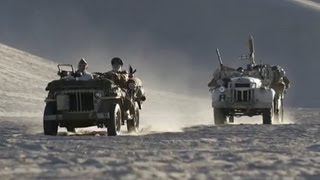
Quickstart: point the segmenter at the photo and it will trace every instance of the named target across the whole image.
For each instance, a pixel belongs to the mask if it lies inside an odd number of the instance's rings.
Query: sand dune
[[[309,8],[315,9],[316,10],[320,10],[320,3],[315,1],[309,0],[290,0],[293,2],[306,7]]]

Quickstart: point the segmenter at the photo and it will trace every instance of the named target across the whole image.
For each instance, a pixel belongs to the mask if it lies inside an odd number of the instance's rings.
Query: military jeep
[[[94,126],[101,128],[107,128],[107,134],[110,136],[116,136],[120,134],[121,126],[126,124],[128,132],[138,132],[139,126],[141,103],[144,98],[137,98],[136,96],[137,84],[132,84],[132,80],[128,81],[128,88],[129,88],[128,92],[125,91],[118,86],[111,80],[103,78],[96,73],[94,80],[84,81],[77,80],[77,76],[72,67],[72,71],[67,71],[61,70],[61,67],[66,65],[58,65],[59,70],[58,74],[62,78],[50,82],[46,88],[48,95],[45,101],[46,103],[43,120],[44,135],[57,135],[58,127],[64,127],[69,131],[75,132],[75,128]]]

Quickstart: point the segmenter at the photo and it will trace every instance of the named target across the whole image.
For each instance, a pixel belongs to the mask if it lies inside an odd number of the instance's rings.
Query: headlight
[[[96,98],[101,98],[102,97],[102,93],[100,92],[96,92],[95,95]]]
[[[221,93],[225,92],[225,87],[221,86],[219,88],[219,92]]]
[[[223,86],[224,85],[224,81],[220,79],[218,80],[217,81],[217,85],[219,86]]]

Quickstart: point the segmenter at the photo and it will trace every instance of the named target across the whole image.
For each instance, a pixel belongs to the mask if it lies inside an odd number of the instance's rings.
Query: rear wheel
[[[278,103],[277,108],[279,108],[275,110],[275,114],[273,115],[276,117],[274,117],[277,122],[279,123],[283,123],[284,119],[284,112],[283,103],[283,99],[279,99],[281,100],[278,100]]]
[[[75,128],[70,126],[67,126],[66,128],[68,132],[71,132],[75,133]]]
[[[137,104],[135,104],[134,110],[134,114],[133,119],[129,120],[127,120],[127,128],[128,132],[137,132],[139,131],[140,115],[139,108]]]
[[[56,136],[58,131],[58,122],[54,120],[47,120],[43,119],[43,127],[44,133],[45,135],[49,135]],[[48,102],[46,105],[44,112],[44,116],[49,115],[55,115],[56,113],[56,103],[54,102]]]
[[[234,116],[232,114],[229,118],[229,122],[232,123],[234,123]]]
[[[264,110],[263,115],[262,113],[263,119],[263,124],[272,124],[273,109],[274,108],[272,108]]]
[[[221,125],[226,123],[227,117],[224,112],[222,108],[214,108],[214,119],[215,125]]]
[[[283,99],[281,99],[281,104],[280,111],[281,123],[285,122],[284,121],[284,108]]]
[[[110,113],[110,118],[108,122],[107,123],[107,130],[108,136],[116,136],[120,134],[121,126],[121,120],[122,118],[121,113],[121,109],[119,105],[120,104],[114,104],[111,106]]]

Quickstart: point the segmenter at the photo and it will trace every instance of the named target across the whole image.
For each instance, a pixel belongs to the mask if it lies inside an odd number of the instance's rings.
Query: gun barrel
[[[223,64],[220,53],[219,49],[217,47],[216,51],[218,58],[220,66],[221,68],[223,65]]]

